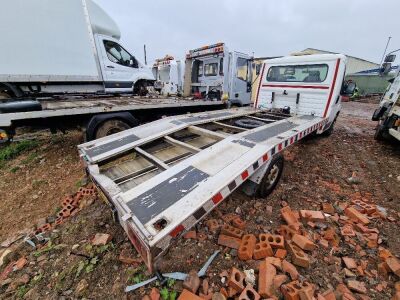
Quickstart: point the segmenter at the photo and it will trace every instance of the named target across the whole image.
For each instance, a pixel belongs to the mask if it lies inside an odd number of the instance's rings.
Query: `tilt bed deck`
[[[131,241],[143,258],[149,269],[153,270],[154,263],[167,249],[172,241],[197,223],[224,199],[248,179],[257,183],[257,177],[263,176],[266,168],[275,154],[315,131],[321,131],[328,120],[314,115],[290,115],[276,109],[258,110],[251,108],[242,108],[187,115],[166,118],[79,146],[80,155],[87,166],[89,175],[112,206]],[[256,127],[252,129],[243,127]]]
[[[283,163],[280,151],[312,133],[331,133],[341,107],[340,98],[350,92],[343,80],[345,71],[346,59],[343,55],[312,55],[301,57],[287,57],[270,60],[263,64],[254,108],[233,109],[169,117],[100,139],[80,145],[79,150],[91,178],[111,205],[125,231],[150,270],[174,240],[201,220],[239,186],[249,195],[257,192],[264,196],[273,190],[282,173]]]

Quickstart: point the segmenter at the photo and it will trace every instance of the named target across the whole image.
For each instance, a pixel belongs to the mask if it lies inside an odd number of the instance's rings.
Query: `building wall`
[[[345,55],[348,59],[348,62],[346,70],[346,74],[353,74],[362,71],[378,68],[380,64],[378,64],[361,59],[354,57]],[[303,54],[317,54],[334,53],[332,52],[315,49],[309,48],[304,50],[297,53],[296,54],[296,55]]]

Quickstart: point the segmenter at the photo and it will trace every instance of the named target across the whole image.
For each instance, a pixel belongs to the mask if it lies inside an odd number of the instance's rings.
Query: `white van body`
[[[252,82],[251,77],[251,63],[252,59],[249,55],[235,51],[229,51],[228,47],[223,43],[219,43],[188,51],[190,52],[186,55],[185,70],[184,95],[211,100],[228,100],[232,104],[242,106],[251,104],[251,86]]]
[[[322,131],[329,127],[336,120],[341,108],[341,97],[340,95],[343,83],[346,64],[347,60],[345,56],[340,54],[322,54],[320,55],[290,56],[281,58],[271,59],[264,63],[260,74],[261,78],[256,97],[255,107],[261,109],[284,108],[289,108],[291,113],[298,115],[313,115],[325,118],[328,117],[328,122]]]
[[[0,16],[0,35],[4,42],[0,50],[0,85],[12,85],[21,90],[26,94],[41,93],[132,92],[134,84],[140,80],[154,80],[151,70],[142,64],[132,55],[121,46],[119,40],[121,35],[118,26],[97,4],[90,0],[4,0],[1,5]],[[106,51],[105,42],[116,47],[108,47],[109,52]],[[117,48],[120,52],[115,52]]]
[[[181,60],[175,60],[172,56],[167,56],[162,59],[157,59],[153,65],[153,74],[156,80],[154,84],[154,89],[164,96],[177,95],[181,95],[183,91],[183,65]]]

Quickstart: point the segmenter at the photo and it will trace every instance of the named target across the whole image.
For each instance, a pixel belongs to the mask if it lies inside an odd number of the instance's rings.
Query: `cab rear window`
[[[328,64],[310,64],[308,65],[297,65],[277,66],[273,66],[268,70],[267,77],[267,81],[272,82],[296,82],[319,83],[325,81],[328,73]]]

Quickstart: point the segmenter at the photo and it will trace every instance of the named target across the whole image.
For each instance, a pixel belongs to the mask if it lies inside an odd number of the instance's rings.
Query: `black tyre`
[[[378,126],[377,124],[376,130],[374,135],[374,139],[378,141],[381,141],[385,139],[384,135],[385,133],[385,126],[380,124]]]
[[[265,125],[265,123],[261,121],[252,119],[239,119],[234,122],[235,125],[242,128],[251,129],[259,127]]]
[[[322,133],[322,135],[327,137],[332,135],[332,134],[334,130],[334,126],[336,122],[336,119],[335,119],[327,130]]]
[[[110,135],[126,130],[131,128],[131,126],[123,121],[116,119],[112,119],[106,121],[102,123],[96,128],[95,135],[95,139],[101,138]]]
[[[282,175],[283,170],[284,166],[284,160],[283,155],[279,153],[274,156],[259,186],[257,191],[257,195],[260,197],[266,197],[270,194],[271,194],[277,185]]]

